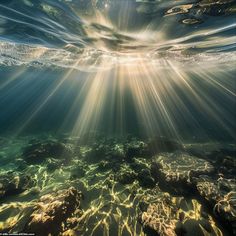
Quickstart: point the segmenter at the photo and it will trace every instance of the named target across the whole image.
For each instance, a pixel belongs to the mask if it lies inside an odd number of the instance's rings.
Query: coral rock
[[[29,221],[24,228],[24,232],[32,232],[37,234],[35,235],[41,235],[43,236],[51,234],[52,235],[58,235],[62,231],[63,225],[66,221],[74,212],[80,205],[81,193],[74,188],[72,187],[67,190],[62,190],[57,192],[53,194],[48,194],[43,196],[40,200],[35,207],[35,209],[31,215]]]

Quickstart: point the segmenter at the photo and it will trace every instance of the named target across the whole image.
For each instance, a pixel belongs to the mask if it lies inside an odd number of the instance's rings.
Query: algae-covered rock
[[[167,193],[160,192],[155,195],[148,196],[143,199],[143,202],[140,202],[140,208],[141,212],[140,215],[139,220],[143,227],[146,235],[173,236],[206,236],[204,235],[214,236],[221,235],[219,228],[215,226],[213,219],[203,210],[201,204],[197,200],[193,199],[189,199],[187,200],[182,197],[172,197]]]
[[[47,162],[45,163],[47,167],[48,172],[53,172],[58,169],[63,165],[63,162],[64,161],[53,158],[49,158],[45,161]]]
[[[22,156],[27,163],[32,164],[36,164],[44,162],[47,158],[63,159],[66,162],[70,160],[72,156],[73,153],[71,148],[65,144],[63,143],[52,141],[49,141],[45,142],[40,142],[34,143],[28,146],[23,149]]]
[[[56,192],[42,196],[35,206],[33,213],[29,216],[31,217],[25,226],[23,232],[30,232],[34,233],[39,236],[52,235],[59,235],[60,231],[64,231],[65,224],[67,219],[74,213],[76,209],[80,207],[80,201],[82,196],[80,192],[72,187],[68,189]]]
[[[179,150],[180,151],[184,150],[184,146],[180,143],[174,140],[169,139],[164,137],[154,137],[156,138],[152,138],[147,144],[148,149],[151,154],[154,155],[158,153],[165,152],[171,152]]]
[[[217,155],[215,159],[214,164],[217,168],[217,172],[220,174],[222,174],[227,178],[235,178],[236,174],[236,159],[235,157],[236,155],[232,156],[226,155]]]
[[[147,157],[149,154],[149,152],[147,144],[145,142],[138,140],[133,140],[131,141],[126,143],[125,150],[125,154],[127,162],[128,161],[133,161],[131,160],[135,157]]]
[[[29,189],[34,185],[34,181],[33,180],[30,176],[26,174],[22,174],[13,172],[9,172],[0,176],[0,199],[6,197],[12,196],[18,194],[19,194]]]
[[[78,179],[84,176],[86,172],[83,166],[77,165],[79,166],[77,166],[71,170],[70,177],[71,180],[76,179]]]
[[[221,177],[217,179],[212,178],[207,176],[200,176],[202,177],[198,179],[197,185],[197,189],[199,193],[208,203],[213,209],[214,214],[219,217],[219,219],[228,225],[233,234],[236,234],[236,179],[228,179]]]
[[[150,164],[147,159],[141,158],[135,158],[133,162],[130,165],[130,167],[135,171],[133,172],[137,173],[137,179],[139,182],[140,186],[144,187],[145,188],[151,188],[155,187],[156,183],[156,182],[152,176],[151,173],[150,168]]]
[[[174,153],[165,153],[154,157],[151,167],[152,174],[156,180],[161,185],[165,188],[168,188],[173,190],[180,194],[187,189],[185,189],[186,186],[194,188],[194,178],[202,174],[210,174],[214,172],[214,168],[208,161],[198,158],[194,156],[190,156],[189,154],[181,152],[176,152]]]
[[[139,182],[139,184],[143,187],[147,188],[151,188],[155,187],[156,183],[154,179],[151,175],[151,174],[150,170],[146,169],[141,170],[138,174],[138,177],[137,178]]]
[[[144,228],[144,231],[150,231],[150,229],[157,233],[161,236],[176,236],[175,230],[175,226],[178,221],[178,214],[177,216],[178,208],[174,204],[170,204],[170,197],[167,193],[162,195],[158,196],[153,203],[148,204],[146,210],[141,213],[140,217],[140,221]]]
[[[125,164],[121,166],[119,171],[116,173],[115,174],[115,180],[122,184],[130,184],[134,182],[137,178],[137,176],[138,176],[136,172],[130,168],[131,167]]]
[[[98,165],[98,170],[104,172],[102,171],[114,170],[114,171],[118,169],[119,169],[119,165],[118,163],[111,160],[112,161],[103,160],[99,162]]]
[[[125,158],[125,154],[123,145],[114,141],[112,142],[104,141],[104,140],[100,142],[96,142],[91,145],[85,156],[85,160],[89,162],[94,163],[106,160],[109,161],[115,160],[117,161],[121,161]]]

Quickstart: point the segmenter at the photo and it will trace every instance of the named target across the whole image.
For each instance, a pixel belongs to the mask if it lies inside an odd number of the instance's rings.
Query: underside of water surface
[[[75,236],[231,236],[236,234],[236,0],[36,0],[0,0],[0,235]]]

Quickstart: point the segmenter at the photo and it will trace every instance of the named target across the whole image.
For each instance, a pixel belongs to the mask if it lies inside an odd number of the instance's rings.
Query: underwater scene
[[[74,236],[236,236],[236,0],[0,0],[0,235]]]

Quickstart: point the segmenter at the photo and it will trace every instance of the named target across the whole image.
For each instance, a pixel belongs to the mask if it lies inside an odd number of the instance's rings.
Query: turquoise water
[[[236,85],[235,79],[236,69],[236,2],[232,0],[171,1],[153,0],[0,0],[0,205],[0,233],[34,233],[38,235],[156,235],[164,236],[230,235],[235,234],[235,199],[236,185],[235,181]]]

